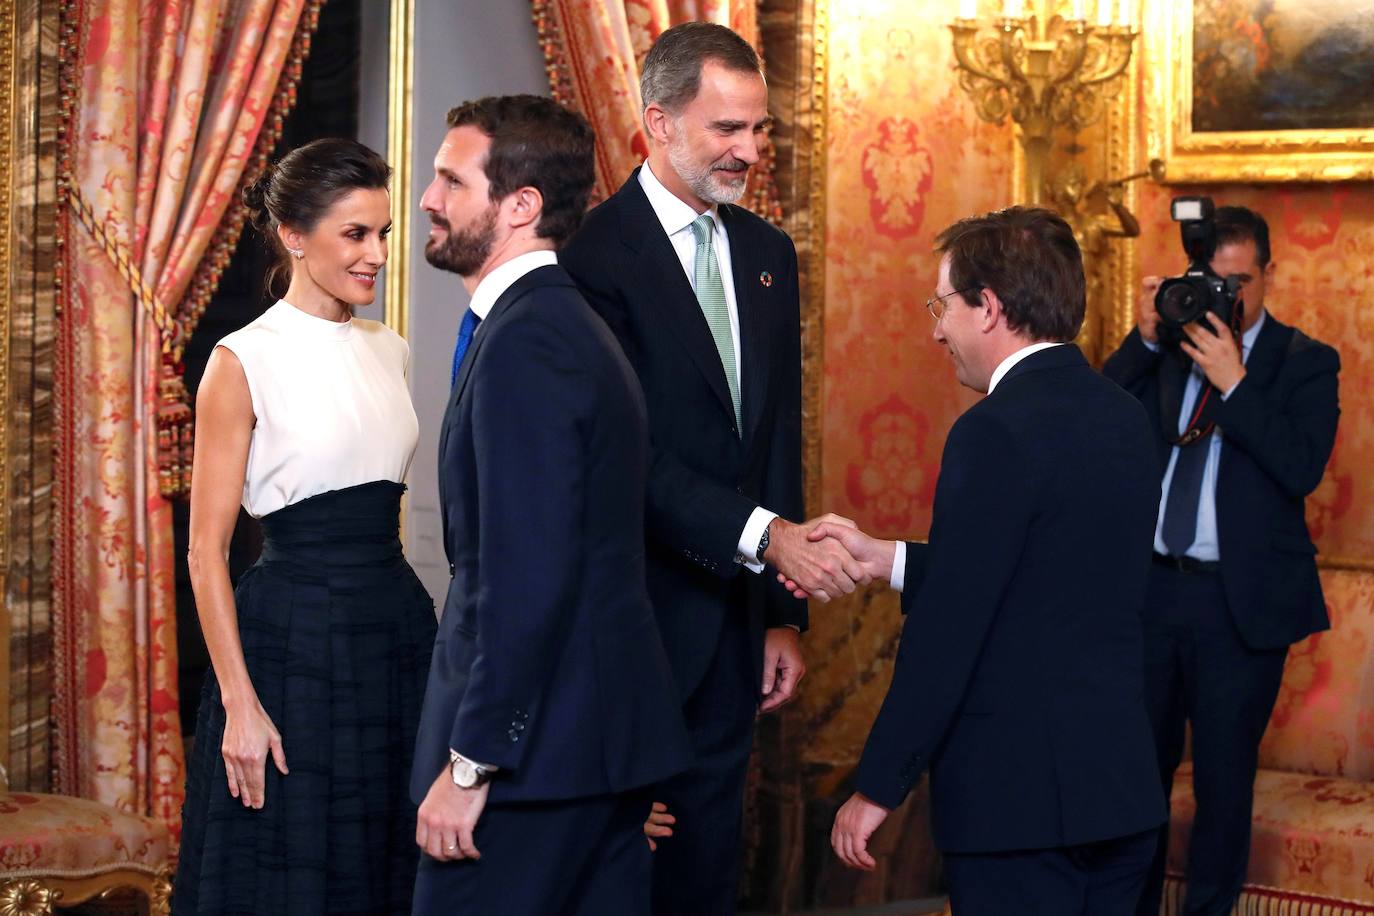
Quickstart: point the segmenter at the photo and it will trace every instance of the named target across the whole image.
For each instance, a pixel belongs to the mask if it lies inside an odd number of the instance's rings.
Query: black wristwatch
[[[763,561],[765,552],[770,543],[770,533],[771,519],[768,525],[765,526],[756,549],[756,557],[759,561]]]

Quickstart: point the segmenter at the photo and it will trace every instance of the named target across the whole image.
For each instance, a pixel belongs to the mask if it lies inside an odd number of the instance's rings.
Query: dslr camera
[[[1158,337],[1161,344],[1177,351],[1180,343],[1186,339],[1183,328],[1196,321],[1211,330],[1204,317],[1210,311],[1235,333],[1240,329],[1244,306],[1239,297],[1240,281],[1235,275],[1222,278],[1210,268],[1217,246],[1214,203],[1209,197],[1175,197],[1171,203],[1171,218],[1179,223],[1183,246],[1190,262],[1182,275],[1164,280],[1155,294],[1155,309],[1159,316]]]

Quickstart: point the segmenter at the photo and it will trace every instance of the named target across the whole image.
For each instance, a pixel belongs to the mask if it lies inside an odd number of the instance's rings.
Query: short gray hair
[[[762,73],[760,60],[753,47],[737,33],[725,26],[703,21],[693,21],[678,25],[662,33],[649,51],[644,62],[640,82],[643,110],[653,103],[671,113],[677,113],[698,94],[703,64],[708,60],[715,60],[731,71]]]

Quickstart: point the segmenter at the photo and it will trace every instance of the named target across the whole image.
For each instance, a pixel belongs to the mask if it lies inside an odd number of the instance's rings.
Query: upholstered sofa
[[[1250,859],[1245,887],[1236,912],[1252,916],[1363,916],[1374,913],[1374,572],[1328,569],[1321,574],[1333,628],[1295,645],[1290,651],[1278,700],[1260,750],[1260,769],[1256,784]],[[1169,869],[1163,913],[1171,916],[1181,910],[1189,834],[1195,810],[1190,765],[1185,763],[1178,772],[1173,790]]]
[[[96,802],[64,796],[0,791],[0,916],[49,916],[57,906],[68,907],[123,891],[136,891],[139,910],[146,916],[165,916],[169,911],[169,859],[171,840],[167,827],[152,820],[121,812]]]

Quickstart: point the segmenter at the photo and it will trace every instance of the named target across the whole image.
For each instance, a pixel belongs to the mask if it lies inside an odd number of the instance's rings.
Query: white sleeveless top
[[[336,322],[314,316],[280,300],[255,321],[218,341],[238,357],[247,378],[255,419],[246,471],[242,503],[252,516],[260,517],[317,494],[380,480],[404,482],[418,440],[418,422],[405,381],[409,352],[407,342],[380,322],[358,318]]]

